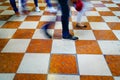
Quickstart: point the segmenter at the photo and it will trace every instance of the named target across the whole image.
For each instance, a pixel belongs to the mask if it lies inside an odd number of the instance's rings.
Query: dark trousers
[[[51,0],[45,0],[47,4],[48,7],[52,7],[52,5],[50,1]]]
[[[62,36],[68,36],[69,34],[69,11],[68,0],[58,0],[59,3],[61,7],[62,13],[61,19],[62,23]]]
[[[18,12],[18,8],[17,8],[15,0],[10,0],[10,3],[12,7],[15,12]],[[27,0],[21,0],[22,7],[24,8],[25,6],[25,1]]]
[[[10,0],[10,3],[12,7],[15,12],[18,12],[18,8],[17,8],[15,0]]]
[[[38,7],[38,0],[34,0],[35,7]]]
[[[47,4],[48,7],[52,7],[52,5],[50,1],[51,0],[45,0]],[[38,0],[34,0],[34,3],[37,8],[38,6]]]

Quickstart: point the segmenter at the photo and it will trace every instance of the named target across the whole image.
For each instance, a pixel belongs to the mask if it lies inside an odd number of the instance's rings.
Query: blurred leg
[[[35,7],[35,11],[37,12],[41,11],[40,10],[38,6],[38,0],[34,0]]]
[[[15,12],[18,12],[18,8],[17,8],[15,0],[10,0],[10,3],[12,7]]]
[[[38,7],[38,0],[34,0],[35,7]]]
[[[69,0],[58,0],[60,4],[62,12],[61,21],[62,19],[62,32],[63,36],[68,36],[69,34],[69,8],[67,2]]]
[[[52,7],[52,5],[50,1],[51,0],[46,0],[47,5],[48,7]]]
[[[68,0],[58,0],[61,7],[62,13],[61,19],[62,23],[62,36],[64,39],[77,40],[79,38],[77,37],[76,37],[70,34],[69,31],[69,11]]]
[[[52,5],[50,1],[51,0],[46,0],[47,5],[48,7],[48,11],[52,13],[56,13],[57,11]]]

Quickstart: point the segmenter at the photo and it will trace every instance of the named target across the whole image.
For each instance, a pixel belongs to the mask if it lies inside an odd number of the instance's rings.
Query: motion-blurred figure
[[[16,1],[14,0],[10,0],[10,3],[14,11],[17,16],[20,16],[20,12],[18,11],[21,11],[17,8],[16,3]],[[18,5],[22,7],[21,8],[22,13],[27,14],[30,12],[26,9],[26,0],[20,0],[21,4],[22,5]]]
[[[52,5],[50,1],[51,0],[45,0],[47,4],[48,10],[48,11],[52,13],[56,13],[57,11]],[[35,11],[38,12],[40,11],[40,9],[38,5],[38,0],[34,0],[35,7]]]
[[[62,24],[62,38],[65,39],[76,40],[79,38],[77,37],[76,37],[70,34],[69,29],[69,11],[68,0],[58,0],[59,3],[61,8],[62,14],[61,18]],[[48,27],[49,29],[49,25],[44,25],[43,27],[45,31],[46,34]],[[47,32],[46,36],[48,34]],[[48,36],[49,38],[49,35]]]

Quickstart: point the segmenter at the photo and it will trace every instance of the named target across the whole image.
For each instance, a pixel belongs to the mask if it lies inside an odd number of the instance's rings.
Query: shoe
[[[15,12],[16,17],[17,16],[20,16],[20,13],[19,12]]]
[[[66,36],[63,36],[63,39],[67,39],[74,40],[78,40],[78,37],[70,35]]]
[[[39,7],[36,7],[35,10],[36,12],[40,12],[40,11]]]
[[[57,11],[55,8],[51,7],[49,7],[48,10],[50,13],[56,13]]]
[[[88,27],[85,25],[76,24],[76,27],[81,29],[86,28]]]

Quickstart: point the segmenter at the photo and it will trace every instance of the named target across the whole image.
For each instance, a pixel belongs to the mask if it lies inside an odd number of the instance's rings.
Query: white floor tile
[[[100,1],[89,1],[93,4],[102,4],[102,2]]]
[[[100,16],[100,14],[96,11],[86,11],[85,14],[87,16]]]
[[[42,3],[38,3],[39,7],[45,7],[46,5],[47,4],[43,1]]]
[[[9,40],[9,41],[3,49],[2,52],[25,52],[30,42],[30,39],[13,39]]]
[[[0,29],[0,38],[11,38],[16,31],[16,29]]]
[[[116,16],[120,16],[120,11],[113,11],[113,12]]]
[[[11,15],[15,14],[13,10],[4,10],[0,15]]]
[[[106,7],[96,7],[94,8],[98,11],[110,11],[110,9]]]
[[[27,6],[27,10],[32,11],[34,7],[35,6]],[[24,14],[23,13],[23,15],[24,15]],[[29,14],[28,13],[28,15],[29,15]]]
[[[56,75],[50,74],[49,73],[48,78],[47,80],[80,80],[80,76],[76,75]]]
[[[114,3],[120,3],[120,1],[118,0],[113,0]]]
[[[114,77],[114,80],[120,80],[120,76],[118,77]]]
[[[11,17],[8,21],[24,21],[27,16],[26,15],[22,15],[18,16],[15,15]]]
[[[98,41],[100,47],[103,53],[103,54],[108,55],[120,55],[120,42],[118,41]]]
[[[74,30],[74,32],[75,36],[79,37],[79,40],[96,40],[96,39],[93,32],[91,31],[93,30]]]
[[[0,73],[0,80],[13,80],[15,75],[14,73]]]
[[[43,15],[40,20],[41,21],[56,21],[56,16],[52,16],[48,15],[50,16],[45,16]]]
[[[109,4],[103,4],[107,7],[120,7],[116,4],[111,4],[113,3]]]
[[[71,40],[53,40],[52,49],[51,53],[60,54],[75,54],[76,52],[75,46],[75,42]]]
[[[34,1],[30,0],[26,1],[29,3],[34,3]]]
[[[57,5],[58,1],[55,0],[51,0],[51,3],[56,3]]]
[[[116,16],[102,16],[102,18],[103,18],[105,22],[120,22],[120,19]]]
[[[76,56],[78,57],[79,71],[81,75],[107,75],[105,76],[109,75],[112,75],[110,71],[104,58],[104,56],[100,55],[80,55]]]
[[[0,21],[0,27],[1,27],[8,21]]]
[[[120,41],[120,30],[113,30],[113,32]]]
[[[55,21],[55,29],[62,29],[62,25],[61,21],[57,21],[56,23]]]
[[[91,3],[91,1],[87,1],[89,2],[86,2],[83,4],[87,6],[88,9],[89,7],[88,11],[89,9],[94,7],[94,4]],[[101,3],[102,2],[98,3],[101,4]]]
[[[29,15],[41,16],[43,15],[43,11],[41,10],[40,12],[36,12],[34,11],[29,13]]]
[[[109,26],[104,22],[90,22],[90,25],[93,30],[110,30]]]
[[[33,53],[35,54],[28,53],[28,55],[26,52],[25,56],[24,56],[22,61],[18,69],[17,73],[36,73],[47,74],[48,73],[49,59],[50,55],[48,54],[41,54],[35,53],[37,54]]]
[[[10,7],[8,6],[0,6],[0,10],[5,10]]]
[[[26,29],[35,29],[37,27],[38,23],[37,21],[25,21],[27,22],[24,21],[20,26],[19,28]]]
[[[9,0],[6,0],[5,3],[9,3]]]

